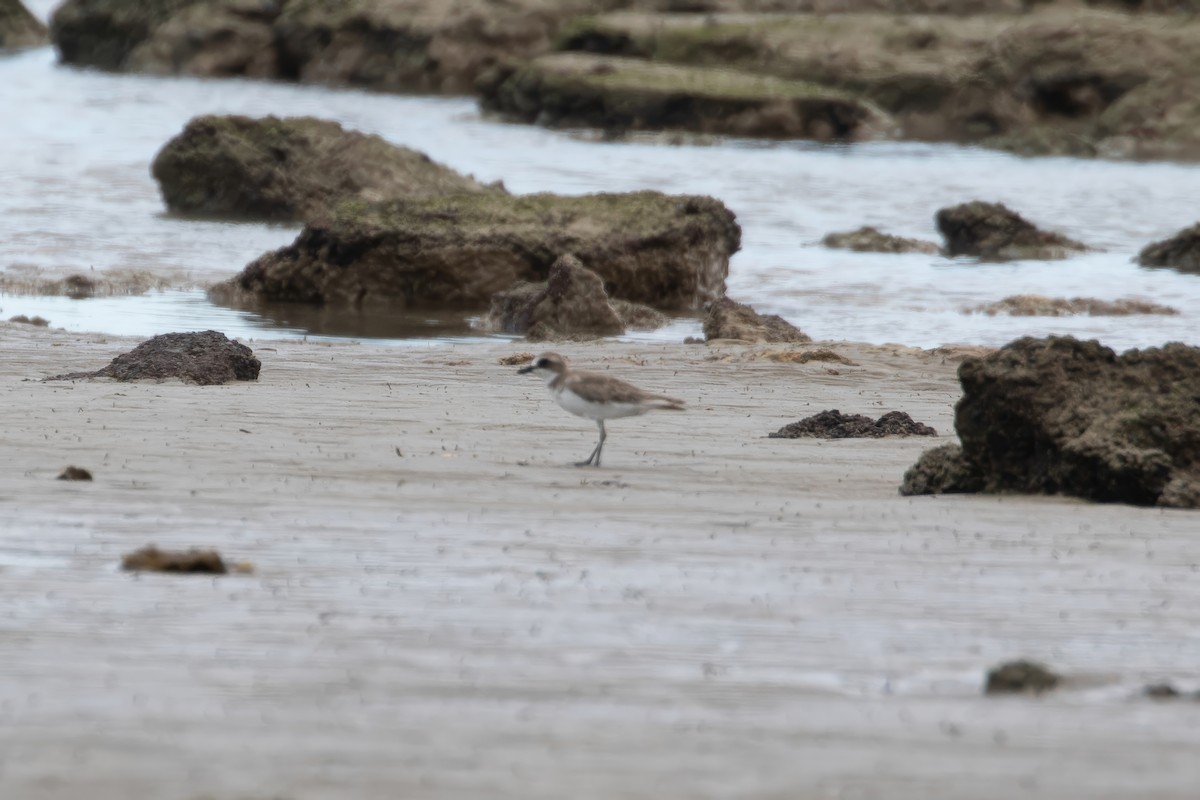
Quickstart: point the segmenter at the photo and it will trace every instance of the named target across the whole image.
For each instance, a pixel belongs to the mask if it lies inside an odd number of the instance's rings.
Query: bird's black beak
[[[518,374],[526,374],[530,373],[534,371],[535,367],[531,364],[518,370]]]

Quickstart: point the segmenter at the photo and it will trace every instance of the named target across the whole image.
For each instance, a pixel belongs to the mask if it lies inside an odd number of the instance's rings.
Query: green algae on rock
[[[663,64],[636,59],[577,53],[557,53],[535,59],[482,87],[484,108],[526,121],[556,126],[588,126],[614,130],[684,130],[704,133],[751,137],[815,139],[821,141],[856,141],[888,135],[893,123],[877,106],[843,92],[797,81],[733,70]]]
[[[542,194],[515,196],[481,193],[405,201],[341,203],[328,220],[309,223],[292,245],[260,257],[235,278],[210,290],[216,301],[237,305],[258,300],[303,302],[354,307],[486,310],[492,296],[520,281],[545,281],[552,264],[562,253],[573,253],[602,278],[607,295],[664,309],[694,310],[723,293],[729,258],[740,246],[740,228],[726,206],[711,197],[669,195],[647,192],[569,196]]]
[[[335,122],[308,117],[281,118],[207,115],[195,118],[160,150],[151,167],[168,207],[175,212],[279,220],[306,219],[329,212],[336,204],[348,200],[377,200],[481,192],[503,192],[499,188],[485,186],[433,161],[422,153],[390,143],[380,137],[346,130]]]

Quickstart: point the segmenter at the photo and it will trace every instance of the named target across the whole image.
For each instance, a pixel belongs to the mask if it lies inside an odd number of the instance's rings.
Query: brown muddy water
[[[115,75],[58,67],[51,47],[0,56],[0,185],[0,268],[14,285],[40,276],[119,269],[149,270],[164,278],[173,290],[105,301],[13,294],[0,297],[0,316],[39,315],[69,330],[145,335],[183,328],[217,328],[232,336],[267,338],[307,333],[381,339],[477,336],[462,319],[330,316],[295,307],[248,314],[209,304],[201,287],[235,273],[262,252],[291,242],[297,227],[187,220],[167,216],[148,168],[155,152],[195,114],[227,113],[323,116],[426,152],[443,163],[486,181],[501,180],[514,192],[552,191],[566,193],[647,189],[716,195],[735,211],[745,231],[744,248],[732,260],[729,294],[766,312],[781,314],[816,338],[931,346],[952,342],[999,345],[1021,334],[1072,333],[1121,348],[1200,339],[1200,277],[1139,268],[1130,259],[1142,246],[1196,222],[1200,167],[1168,163],[1140,164],[1068,159],[1024,159],[972,148],[882,143],[848,146],[728,141],[709,146],[595,142],[563,133],[481,119],[471,99],[404,97],[278,84]],[[870,224],[896,234],[938,240],[932,217],[940,207],[973,199],[1005,202],[1034,221],[1104,250],[1061,261],[983,265],[936,256],[863,254],[827,249],[818,243],[825,234]],[[1172,306],[1179,316],[1014,318],[963,312],[1014,294],[1115,299],[1131,296]],[[698,321],[683,319],[665,330],[633,338],[674,342],[699,331]]]

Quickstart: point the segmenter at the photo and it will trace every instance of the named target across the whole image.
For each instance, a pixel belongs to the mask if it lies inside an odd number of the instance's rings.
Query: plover
[[[599,441],[589,457],[575,466],[600,466],[601,452],[606,439],[605,420],[641,415],[653,410],[684,410],[684,402],[679,399],[647,392],[627,382],[605,374],[573,370],[563,356],[548,352],[537,357],[532,364],[519,370],[520,374],[537,373],[542,377],[555,401],[567,412],[596,421],[599,431]]]

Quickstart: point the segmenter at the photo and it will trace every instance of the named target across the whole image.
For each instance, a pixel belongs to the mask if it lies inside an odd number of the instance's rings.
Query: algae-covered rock
[[[884,233],[871,226],[865,226],[853,231],[827,234],[821,241],[824,246],[836,249],[846,249],[858,252],[901,253],[916,253],[935,254],[939,252],[938,246],[931,242]]]
[[[484,107],[525,121],[557,126],[588,126],[614,130],[680,130],[748,137],[803,138],[824,141],[856,141],[886,136],[892,125],[887,115],[871,103],[839,91],[800,82],[726,69],[671,65],[635,59],[576,53],[559,53],[536,58],[505,77],[482,87]]]
[[[280,57],[273,23],[285,2],[278,0],[206,0],[180,8],[151,30],[146,38],[129,52],[120,69],[161,75],[184,74],[212,77],[242,76],[262,79],[279,78]]]
[[[12,48],[30,47],[43,44],[49,39],[46,26],[26,8],[20,0],[0,0],[0,50]]]
[[[1177,309],[1155,303],[1131,298],[1108,301],[1092,298],[1054,298],[1036,295],[1013,295],[992,303],[977,306],[969,311],[990,315],[1031,316],[1050,316],[1054,317],[1084,315],[1091,316],[1178,315]]]
[[[607,4],[580,0],[511,0],[502,4],[486,0],[411,0],[383,3],[372,0],[314,0],[287,3],[275,24],[283,77],[309,82],[362,86],[385,91],[411,91],[468,94],[477,79],[500,62],[531,57],[546,51],[563,20],[602,8]]]
[[[525,334],[531,339],[545,340],[581,334],[599,336],[622,334],[626,330],[623,321],[610,304],[600,277],[582,264],[578,258],[568,254],[556,260],[550,269],[547,282],[543,284],[522,283],[508,291],[493,296],[490,326],[504,332]]]
[[[599,275],[609,296],[666,309],[696,309],[723,292],[729,257],[740,247],[740,229],[729,209],[713,198],[638,192],[567,197],[548,194],[513,196],[480,193],[402,202],[342,203],[327,221],[310,222],[292,245],[262,256],[231,281],[212,290],[216,300],[235,303],[247,298],[329,304],[349,307],[485,309],[493,295],[521,281],[542,282],[561,253],[573,253]]]
[[[724,339],[776,343],[808,343],[812,339],[778,315],[761,315],[748,305],[736,302],[727,297],[722,297],[711,304],[703,324],[705,340]]]
[[[1114,13],[1058,3],[1016,3],[1004,8],[949,2],[943,4],[858,0],[803,3],[757,10],[790,11],[789,15],[720,14],[745,9],[732,2],[705,2],[709,14],[673,15],[623,12],[577,19],[564,28],[558,42],[560,48],[624,54],[676,65],[724,67],[842,90],[879,106],[896,121],[901,139],[972,142],[1032,154],[1096,155],[1124,158],[1200,158],[1200,28],[1175,15]],[[922,10],[964,13],[925,14]]]
[[[114,70],[218,76],[233,75],[359,86],[378,90],[468,93],[478,77],[501,61],[526,58],[545,52],[562,23],[578,14],[610,10],[617,4],[601,0],[453,0],[173,0],[66,0],[53,18],[52,35],[64,62]]]
[[[936,223],[946,242],[945,252],[951,256],[967,255],[990,261],[1025,259],[1045,260],[1067,258],[1071,253],[1088,250],[1087,246],[1058,233],[1043,231],[1002,204],[974,201],[939,210],[935,216]]]
[[[147,40],[156,29],[178,12],[190,6],[202,3],[208,5],[212,0],[66,0],[53,14],[49,31],[64,63],[114,70],[128,69],[131,52]]]
[[[347,200],[373,201],[394,198],[412,198],[488,191],[499,192],[432,161],[420,152],[390,144],[378,136],[345,130],[338,123],[309,117],[287,118],[207,115],[192,119],[180,134],[166,144],[154,160],[152,170],[170,210],[181,212],[266,219],[306,219],[328,212],[335,204]]]
[[[1119,356],[1096,341],[1080,341],[1071,337],[1025,338],[1015,341],[986,357],[964,359],[958,370],[964,394],[956,406],[955,427],[962,443],[961,452],[926,453],[905,477],[904,494],[973,490],[990,492],[1061,493],[1095,501],[1196,508],[1200,502],[1200,348],[1174,343],[1158,348],[1129,351]]]
[[[1146,267],[1166,267],[1188,272],[1200,273],[1200,222],[1180,231],[1171,237],[1151,244],[1142,249],[1137,258],[1139,264]]]

